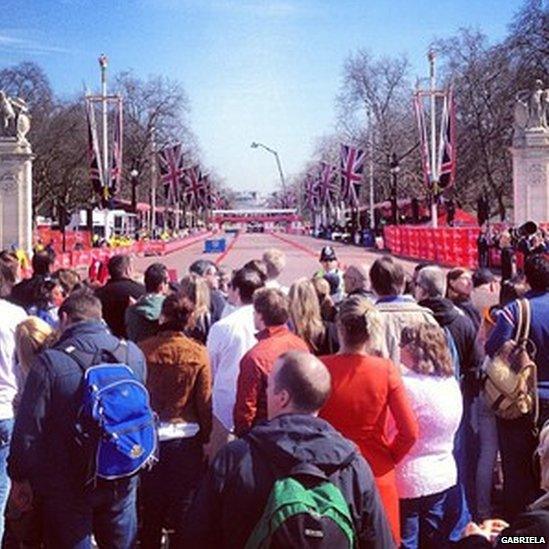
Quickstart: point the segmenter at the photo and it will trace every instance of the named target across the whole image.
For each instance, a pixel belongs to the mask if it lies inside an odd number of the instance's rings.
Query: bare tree
[[[516,90],[507,49],[489,46],[486,36],[477,31],[463,29],[455,36],[438,42],[437,47],[441,53],[447,78],[453,81],[456,99],[458,158],[455,192],[462,203],[473,204],[483,187],[488,190],[500,214],[503,218],[511,197],[511,159],[508,151],[511,141],[512,117],[512,106]]]

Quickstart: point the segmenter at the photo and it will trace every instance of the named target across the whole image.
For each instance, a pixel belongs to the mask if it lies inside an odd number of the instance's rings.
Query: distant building
[[[265,198],[257,191],[235,191],[233,197],[233,209],[251,209],[260,208],[265,206]]]

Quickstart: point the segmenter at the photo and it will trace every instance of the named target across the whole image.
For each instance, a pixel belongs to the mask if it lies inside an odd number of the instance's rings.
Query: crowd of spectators
[[[273,249],[235,270],[202,259],[195,261],[177,283],[170,280],[167,267],[157,261],[138,277],[130,255],[113,255],[108,262],[108,280],[102,285],[89,283],[72,270],[53,271],[54,257],[49,251],[34,253],[32,277],[23,280],[16,256],[4,251],[0,256],[0,530],[7,547],[90,547],[92,536],[100,547],[161,547],[167,538],[172,547],[234,547],[287,546],[410,548],[495,545],[515,536],[549,539],[549,507],[542,491],[548,489],[549,419],[549,261],[544,254],[529,253],[522,276],[499,280],[489,271],[457,268],[446,272],[437,265],[421,264],[410,274],[391,255],[382,255],[369,266],[357,263],[342,269],[333,246],[322,248],[319,270],[286,286],[280,280],[286,266],[284,252]],[[98,478],[91,484],[84,483],[89,462],[74,440],[84,374],[72,351],[102,356],[116,350],[125,341],[127,368],[146,387],[157,422],[157,464],[116,480]],[[527,300],[530,308],[529,353],[537,365],[536,396],[540,411],[512,419],[501,417],[484,399],[485,367],[517,332],[519,299]],[[284,519],[274,505],[290,493],[302,507]],[[320,489],[331,510],[302,502],[318,501]],[[502,476],[503,492],[493,499],[497,475]],[[541,455],[540,468],[534,466],[537,452]]]

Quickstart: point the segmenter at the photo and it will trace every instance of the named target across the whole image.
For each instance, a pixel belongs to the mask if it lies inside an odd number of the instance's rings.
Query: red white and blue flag
[[[321,202],[321,197],[319,180],[315,178],[312,174],[308,173],[305,180],[305,201],[307,206],[311,211],[315,211],[319,209]]]
[[[414,96],[414,108],[416,116],[416,119],[420,141],[420,152],[425,186],[428,190],[431,186],[431,178],[432,178],[427,131],[424,103],[424,94],[418,91]]]
[[[341,195],[344,202],[352,207],[358,207],[360,190],[362,184],[362,179],[364,166],[365,154],[364,150],[347,145],[341,144],[340,151],[340,161]]]
[[[439,187],[442,189],[449,187],[454,183],[456,170],[456,158],[455,113],[453,97],[453,90],[450,88],[446,96],[443,108],[439,153],[439,165],[438,169],[439,179]]]
[[[161,181],[164,187],[165,196],[169,204],[175,204],[179,196],[179,192],[182,178],[184,173],[183,166],[183,161],[182,146],[180,142],[174,145],[166,147],[158,152],[158,157]]]
[[[95,192],[103,198],[104,193],[103,186],[103,181],[102,166],[100,161],[99,146],[94,114],[93,105],[89,101],[86,106],[86,110],[88,131],[88,165],[90,181]]]
[[[339,191],[339,185],[336,177],[337,169],[336,167],[325,162],[321,162],[319,178],[320,180],[320,185],[321,201],[323,205],[331,206],[335,205]]]
[[[204,202],[207,191],[207,179],[202,176],[201,171],[198,165],[193,166],[193,167],[186,169],[184,179],[185,183],[184,188],[184,196],[185,202],[190,209],[198,209],[204,206]]]
[[[116,113],[114,130],[113,135],[113,147],[110,180],[109,197],[113,197],[120,187],[120,182],[122,171],[123,132],[123,115],[122,104],[120,103]]]

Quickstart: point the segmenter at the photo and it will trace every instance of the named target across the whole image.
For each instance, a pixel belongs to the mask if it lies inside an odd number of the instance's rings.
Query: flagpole
[[[373,158],[374,152],[373,135],[373,131],[371,111],[371,106],[368,106],[367,114],[368,118],[369,140],[369,184],[370,228],[372,232],[375,231],[375,227],[374,196],[374,171]]]
[[[155,129],[154,124],[151,128],[150,144],[151,148],[151,235],[154,240],[156,233],[156,162]]]
[[[428,53],[428,58],[430,65],[430,107],[431,129],[431,183],[432,201],[431,205],[432,227],[437,229],[438,225],[438,208],[437,204],[438,182],[439,174],[436,159],[436,70],[435,65],[436,57],[436,53],[432,48]]]
[[[104,177],[103,186],[103,199],[108,199],[109,168],[108,155],[108,115],[107,82],[107,73],[108,59],[105,54],[101,54],[98,61],[101,69],[101,90],[102,96],[101,100],[102,106],[102,122],[103,144],[103,173]]]

